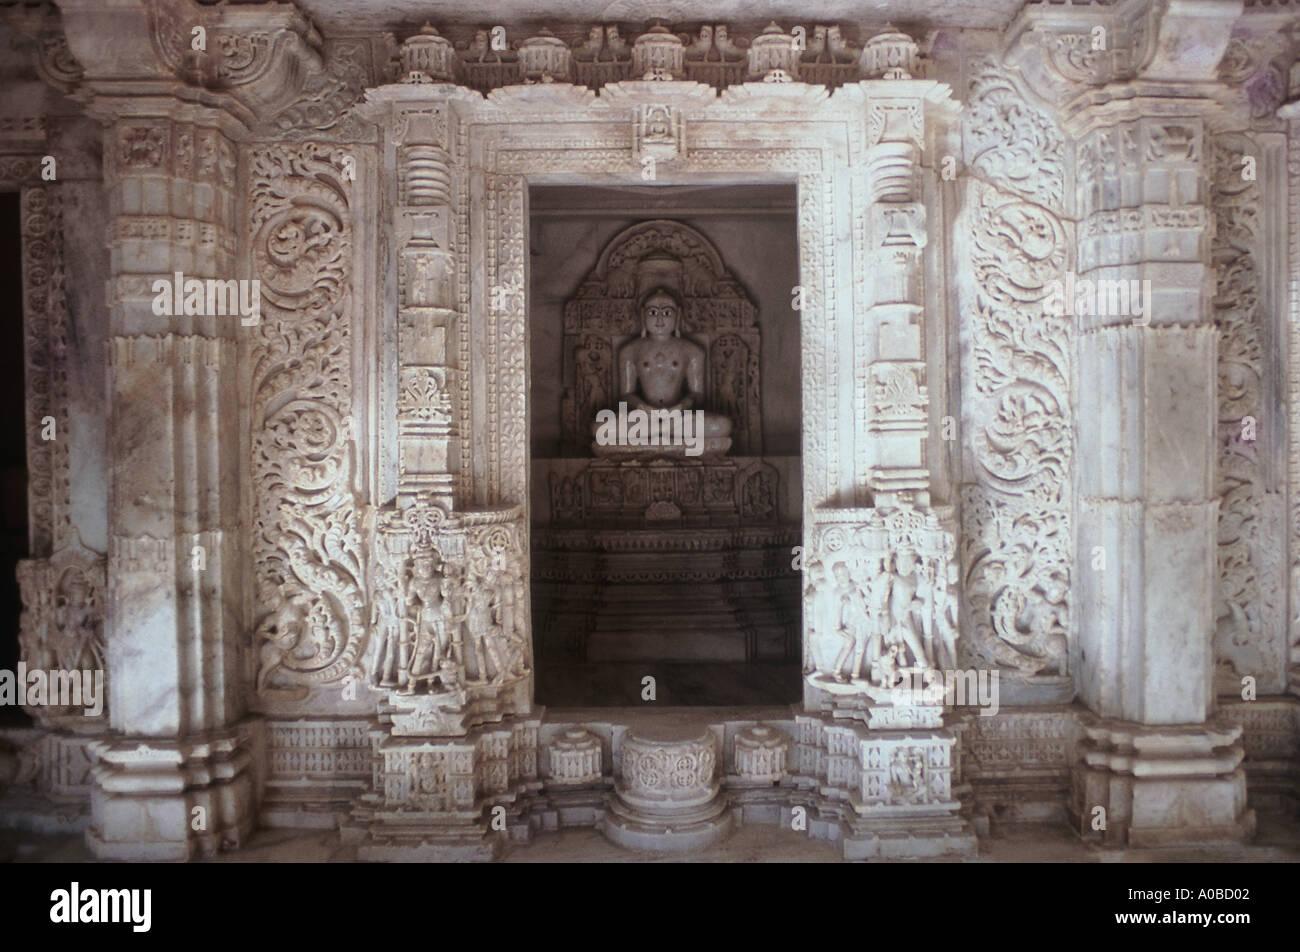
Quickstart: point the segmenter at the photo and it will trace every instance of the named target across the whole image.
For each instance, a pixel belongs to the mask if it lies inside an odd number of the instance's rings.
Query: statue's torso
[[[629,391],[634,390],[649,404],[662,407],[672,406],[682,399],[689,366],[693,360],[699,362],[702,352],[698,345],[673,337],[662,341],[649,338],[632,341],[623,350],[622,359],[625,369],[625,381],[630,384]]]

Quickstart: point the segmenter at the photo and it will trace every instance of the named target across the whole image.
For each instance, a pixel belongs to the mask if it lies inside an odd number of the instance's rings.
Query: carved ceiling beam
[[[1108,100],[1131,99],[1153,92],[1164,98],[1211,95],[1220,77],[1218,71],[1242,11],[1242,0],[1125,0],[1112,4],[1090,3],[1059,3],[1037,0],[1026,5],[1007,29],[1003,59],[1006,64],[1020,69],[1031,88],[1045,90],[1047,98],[1068,103],[1062,111],[1065,116]]]
[[[76,96],[104,103],[118,97],[169,96],[226,111],[247,128],[295,103],[311,79],[323,72],[322,41],[318,32],[294,5],[286,4],[252,7],[202,6],[189,0],[66,0],[60,4],[67,47],[82,71]],[[47,58],[53,65],[66,64],[53,45]]]

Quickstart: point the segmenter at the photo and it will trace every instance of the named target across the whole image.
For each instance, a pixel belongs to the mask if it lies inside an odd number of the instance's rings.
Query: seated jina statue
[[[705,352],[700,346],[680,336],[681,302],[674,291],[660,286],[648,292],[641,301],[642,335],[623,346],[618,355],[620,398],[619,411],[601,410],[596,416],[596,452],[600,455],[645,451],[645,447],[683,447],[687,456],[724,453],[730,446],[731,419],[703,409]]]

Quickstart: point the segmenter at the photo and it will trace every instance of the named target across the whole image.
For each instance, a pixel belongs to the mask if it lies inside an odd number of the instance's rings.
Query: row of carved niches
[[[444,26],[445,35],[428,23],[401,44],[396,80],[413,83],[456,82],[484,92],[511,84],[546,82],[575,83],[597,89],[608,83],[627,80],[694,81],[718,88],[749,81],[802,82],[833,87],[863,79],[907,79],[921,76],[923,66],[918,44],[892,26],[870,31],[846,24],[716,24],[697,21],[673,24],[658,19],[645,26],[611,23],[584,25],[569,24],[530,30]]]

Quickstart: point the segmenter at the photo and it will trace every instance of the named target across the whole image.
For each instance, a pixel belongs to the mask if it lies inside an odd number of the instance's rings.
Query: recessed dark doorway
[[[21,602],[16,576],[17,562],[28,556],[27,483],[24,370],[24,338],[20,196],[17,192],[0,192],[0,300],[10,318],[0,333],[0,398],[9,411],[0,415],[0,669],[15,671],[19,658],[19,625]],[[30,719],[17,705],[0,705],[0,723],[28,723]]]
[[[800,698],[800,591],[791,551],[801,538],[799,313],[792,308],[792,289],[799,280],[794,186],[538,187],[530,195],[531,282],[529,305],[533,624],[538,703],[562,708],[643,705],[650,677],[657,705],[730,706],[794,703]],[[649,434],[638,430],[633,410],[675,407],[687,403],[687,417],[651,423]],[[626,424],[600,430],[596,424],[621,415]]]

